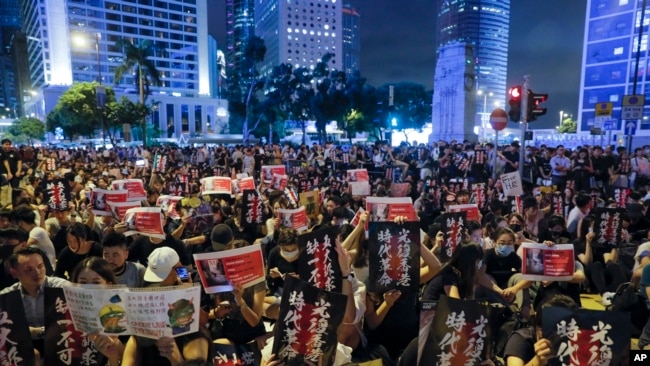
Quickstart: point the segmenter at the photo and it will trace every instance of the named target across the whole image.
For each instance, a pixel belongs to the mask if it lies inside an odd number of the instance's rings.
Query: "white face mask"
[[[298,256],[299,252],[298,250],[290,252],[284,251],[285,250],[280,250],[281,254],[281,256],[288,260],[290,260],[294,259]]]

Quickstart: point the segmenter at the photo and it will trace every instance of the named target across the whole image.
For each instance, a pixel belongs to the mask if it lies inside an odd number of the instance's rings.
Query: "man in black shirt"
[[[4,139],[1,141],[2,145],[2,151],[1,156],[2,164],[0,168],[0,172],[5,175],[6,175],[7,179],[13,188],[18,188],[21,177],[23,173],[22,170],[22,161],[19,156],[17,151],[13,148],[11,140],[7,139]]]
[[[518,141],[513,141],[510,148],[498,155],[505,162],[504,173],[509,173],[518,171],[519,165],[519,150],[520,146]]]

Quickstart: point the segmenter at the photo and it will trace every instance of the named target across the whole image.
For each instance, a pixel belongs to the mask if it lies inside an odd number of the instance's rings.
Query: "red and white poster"
[[[531,243],[524,242],[521,246],[522,248],[522,278],[526,280],[539,281],[567,281],[572,279],[575,269],[574,248],[572,244],[558,244],[551,246],[545,244]]]
[[[355,227],[359,225],[361,217],[362,214],[366,212],[362,207],[360,207],[355,214],[355,215],[350,223],[351,225]]]
[[[297,209],[277,209],[277,217],[280,221],[282,227],[293,228],[299,231],[302,231],[308,229],[309,223],[306,210],[304,206]]]
[[[237,195],[241,194],[244,190],[256,190],[255,185],[254,178],[252,177],[243,177],[233,180],[232,179],[233,192]]]
[[[616,203],[617,203],[619,207],[624,208],[626,207],[628,199],[630,192],[630,188],[617,188],[615,189],[614,190],[614,199]]]
[[[158,198],[156,202],[156,206],[161,208],[161,209],[169,218],[174,219],[179,219],[180,215],[176,209],[176,204],[182,200],[182,196],[167,195],[163,195]]]
[[[419,219],[413,205],[411,197],[366,197],[366,210],[369,214],[368,221],[393,221],[396,217],[401,216],[407,217],[407,221],[418,221]]]
[[[124,190],[128,191],[127,201],[141,201],[146,199],[147,196],[142,179],[125,179],[123,180],[116,180],[112,182],[113,190]]]
[[[273,190],[282,191],[287,187],[288,182],[289,178],[288,175],[274,173],[270,185]]]
[[[369,182],[369,177],[368,173],[366,169],[351,169],[346,171],[346,177],[348,182]]]
[[[360,181],[362,182],[349,182],[348,185],[350,188],[350,193],[354,196],[369,196],[371,193],[371,188],[369,182],[365,181]]]
[[[108,190],[96,188],[91,191],[89,199],[90,202],[93,206],[92,213],[96,215],[103,216],[111,216],[112,214],[109,204],[119,202],[126,202],[128,197],[129,192],[125,190]]]
[[[123,234],[127,236],[137,234],[153,237],[161,239],[165,239],[166,235],[163,228],[164,218],[162,211],[159,207],[146,207],[144,208],[133,208],[126,211],[122,221],[127,227],[127,231]]]
[[[391,183],[390,188],[390,197],[405,197],[408,195],[411,188],[411,184],[409,183]]]
[[[201,184],[201,195],[219,194],[223,194],[232,195],[232,181],[230,177],[216,176],[204,178],[200,180]]]
[[[467,220],[476,221],[480,223],[481,221],[479,209],[477,204],[464,204],[460,205],[452,205],[448,207],[448,212],[467,212]]]
[[[141,201],[123,202],[113,202],[109,201],[108,206],[110,210],[112,216],[121,222],[123,220],[126,213],[129,209],[141,207]]]
[[[274,174],[285,175],[286,173],[286,167],[283,165],[263,165],[261,171],[262,169],[262,178],[265,183],[271,183]]]
[[[197,254],[193,255],[195,262],[201,281],[206,293],[214,293],[232,291],[234,285],[241,285],[246,288],[265,281],[265,276],[264,261],[261,246],[257,245],[251,245],[251,246],[216,252]]]

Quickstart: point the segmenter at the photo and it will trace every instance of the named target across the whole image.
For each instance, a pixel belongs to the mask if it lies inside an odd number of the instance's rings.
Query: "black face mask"
[[[522,230],[522,225],[520,224],[513,224],[509,225],[509,228],[515,232],[518,232]]]

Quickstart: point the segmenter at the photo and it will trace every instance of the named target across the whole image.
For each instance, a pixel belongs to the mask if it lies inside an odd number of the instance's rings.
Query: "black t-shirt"
[[[429,283],[426,288],[422,297],[422,301],[438,301],[442,295],[446,294],[445,289],[446,286],[455,286],[459,287],[461,279],[459,274],[455,271],[453,267],[448,265],[443,268],[440,273],[435,276]]]
[[[519,163],[519,152],[505,151],[501,154],[509,161],[513,163],[511,164],[516,164]],[[504,169],[504,172],[507,173],[514,172],[518,170],[515,168],[509,163],[506,162]]]
[[[74,252],[67,246],[60,252],[57,258],[57,263],[55,271],[55,276],[63,278],[69,278],[76,265],[84,259],[94,256],[101,257],[103,256],[103,247],[97,242],[93,242],[89,252],[81,255]]]
[[[508,357],[511,356],[517,357],[523,360],[524,364],[528,363],[535,355],[534,347],[535,341],[535,336],[533,326],[519,329],[512,333],[507,342],[504,351],[504,358],[507,362]]]
[[[498,256],[494,248],[485,252],[484,257],[484,264],[486,267],[486,273],[492,276],[496,282],[498,286],[504,289],[508,287],[507,284],[509,279],[512,275],[521,271],[522,262],[520,257],[514,251],[507,256],[503,257]]]
[[[148,236],[141,236],[132,243],[129,249],[129,256],[128,260],[134,262],[138,262],[146,267],[148,263],[148,256],[157,248],[166,246],[171,248],[177,252],[180,262],[185,266],[191,265],[193,263],[185,248],[181,242],[169,235],[168,235],[164,241],[158,244],[153,244]]]
[[[9,166],[11,170],[12,175],[15,175],[17,170],[19,158],[18,152],[13,149],[6,151],[3,149],[0,154],[0,158],[1,162],[0,167],[0,174],[7,174],[4,164],[5,160],[9,162]]]
[[[286,274],[293,273],[298,273],[298,261],[289,262],[281,256],[280,251],[280,247],[275,246],[269,253],[267,261],[267,272],[266,276],[267,286],[269,289],[271,294],[274,294],[283,287],[284,281],[281,277],[275,278],[271,278],[270,274],[270,269],[277,267],[280,273]]]

